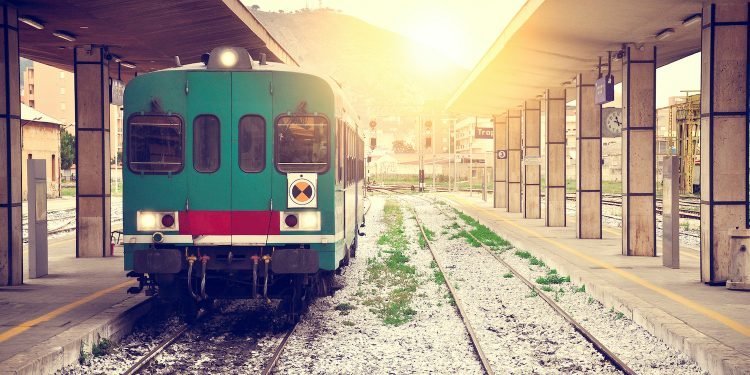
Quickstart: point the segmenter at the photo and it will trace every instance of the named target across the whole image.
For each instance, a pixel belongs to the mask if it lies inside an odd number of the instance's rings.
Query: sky
[[[322,1],[322,6],[335,9],[359,18],[376,26],[404,35],[421,44],[441,51],[455,62],[471,70],[495,41],[503,30],[526,0],[468,0],[463,2],[453,0],[262,0],[240,0],[247,6],[255,4],[265,11],[291,11],[307,7],[317,8]],[[672,96],[685,96],[680,90],[696,90],[700,88],[700,54],[696,54],[657,70],[656,108],[668,105],[668,98]]]

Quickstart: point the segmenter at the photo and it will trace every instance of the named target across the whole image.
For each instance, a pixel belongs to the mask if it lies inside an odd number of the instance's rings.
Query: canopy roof
[[[30,17],[44,25],[44,30],[39,30],[19,21],[20,52],[21,56],[69,71],[73,71],[73,47],[83,45],[107,45],[111,53],[120,57],[124,61],[135,64],[137,72],[146,72],[175,66],[175,56],[179,56],[183,63],[198,62],[202,54],[211,51],[215,46],[228,45],[246,48],[256,60],[262,52],[266,54],[269,61],[298,65],[294,58],[276,41],[264,27],[239,0],[71,0],[27,0],[15,2],[20,17]],[[75,41],[69,42],[53,35],[57,30],[75,36]],[[122,67],[123,78],[132,77],[135,70]],[[111,63],[111,75],[117,78],[117,64]]]
[[[657,66],[663,66],[701,50],[701,21],[688,26],[683,25],[684,20],[702,11],[702,1],[695,0],[528,0],[508,25],[460,87],[449,102],[447,108],[450,112],[468,114],[495,114],[519,106],[525,100],[534,98],[548,88],[559,87],[580,73],[596,70],[600,55],[606,65],[608,51],[620,51],[624,44],[655,44],[657,48]],[[656,34],[670,27],[675,33],[661,41],[656,40]],[[613,63],[615,77],[621,68],[619,63]]]

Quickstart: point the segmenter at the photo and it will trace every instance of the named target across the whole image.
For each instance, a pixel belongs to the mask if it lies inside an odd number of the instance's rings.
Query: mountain
[[[436,51],[421,46],[401,35],[372,25],[357,18],[329,10],[301,10],[296,12],[276,13],[250,9],[282,46],[304,67],[330,76],[340,83],[360,116],[364,120],[392,117],[407,117],[429,112],[440,112],[467,73],[465,69],[443,57]]]

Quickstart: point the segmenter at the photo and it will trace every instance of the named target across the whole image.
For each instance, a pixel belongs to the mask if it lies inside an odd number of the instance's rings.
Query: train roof
[[[143,76],[150,74],[169,71],[205,71],[230,72],[234,71],[251,72],[285,72],[312,75],[326,81],[332,89],[335,95],[341,98],[344,107],[349,114],[354,114],[355,122],[361,120],[353,109],[353,107],[346,96],[340,83],[331,77],[324,74],[318,73],[311,70],[296,66],[281,63],[271,62],[266,62],[263,64],[256,60],[252,60],[252,70],[246,70],[210,69],[208,65],[203,62],[187,64],[143,74]]]

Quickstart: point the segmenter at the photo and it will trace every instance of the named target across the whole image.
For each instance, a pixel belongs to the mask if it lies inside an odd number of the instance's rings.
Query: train
[[[201,57],[202,61],[139,75],[129,82],[124,92],[123,161],[123,207],[124,269],[140,283],[129,292],[158,296],[163,301],[178,303],[185,317],[195,317],[198,310],[218,299],[276,299],[292,320],[296,319],[315,296],[331,294],[333,275],[355,258],[359,235],[365,223],[365,149],[359,119],[339,84],[330,78],[288,65],[266,61],[265,55],[254,61],[244,48],[222,46]]]

